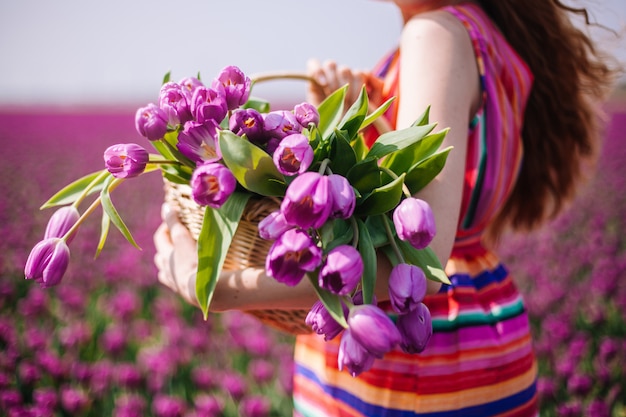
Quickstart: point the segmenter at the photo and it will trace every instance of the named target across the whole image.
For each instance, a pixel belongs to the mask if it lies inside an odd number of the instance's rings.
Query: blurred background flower
[[[83,224],[72,242],[72,258],[62,286],[44,290],[33,282],[24,280],[24,267],[31,244],[41,240],[49,215],[34,216],[40,203],[62,185],[102,164],[100,152],[82,152],[140,139],[135,129],[134,112],[138,103],[153,101],[163,74],[171,69],[175,77],[199,71],[209,76],[228,64],[237,64],[247,73],[279,70],[303,70],[307,57],[332,58],[357,68],[368,68],[396,42],[401,24],[393,8],[383,2],[321,0],[307,9],[308,19],[325,21],[327,38],[301,46],[301,37],[285,37],[284,33],[300,33],[302,21],[291,17],[302,11],[301,3],[283,0],[269,4],[250,0],[207,2],[183,0],[175,6],[188,11],[185,38],[164,36],[154,44],[143,42],[157,22],[170,22],[171,5],[163,0],[127,2],[116,0],[95,4],[74,0],[0,2],[0,144],[6,157],[0,169],[0,415],[15,416],[291,416],[292,338],[261,326],[253,317],[237,313],[211,314],[206,322],[198,311],[158,284],[153,263],[152,234],[160,222],[161,180],[155,175],[136,178],[142,195],[120,188],[113,197],[143,251],[136,251],[115,231],[97,262],[79,254],[94,254],[100,228],[96,221]],[[526,296],[539,360],[542,416],[626,416],[626,147],[626,91],[623,87],[607,107],[611,116],[598,172],[567,211],[541,231],[525,236],[504,236],[500,250]],[[592,18],[619,32],[626,16],[623,0],[608,0],[591,4]],[[258,95],[290,105],[301,101],[305,88],[270,83],[259,87]],[[225,15],[232,8],[244,7],[249,12],[238,17],[237,33],[225,43],[219,19],[206,24],[212,15]],[[278,48],[259,48],[262,60],[251,47],[245,33],[258,33],[260,20],[268,38],[285,40]],[[626,43],[599,29],[597,38],[626,61]],[[354,47],[359,41],[368,45],[366,49]],[[380,25],[362,25],[375,19]]]

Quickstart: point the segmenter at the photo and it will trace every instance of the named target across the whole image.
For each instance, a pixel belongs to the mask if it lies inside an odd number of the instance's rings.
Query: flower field
[[[61,285],[45,290],[23,278],[23,266],[32,245],[41,239],[50,212],[38,214],[38,207],[59,188],[80,175],[104,167],[100,150],[118,142],[135,142],[146,145],[134,129],[134,110],[85,109],[78,111],[0,111],[0,141],[4,156],[0,173],[0,416],[291,416],[290,389],[292,338],[264,327],[254,319],[239,313],[212,315],[204,322],[200,311],[189,306],[157,282],[153,258],[152,234],[159,223],[160,204],[163,199],[162,182],[157,174],[143,176],[114,192],[112,198],[143,251],[136,250],[114,229],[107,245],[96,261],[92,259],[100,231],[97,216],[82,227],[72,244],[72,261]],[[529,235],[505,237],[500,250],[526,296],[536,338],[536,350],[540,359],[542,416],[626,416],[626,241],[622,233],[626,228],[626,148],[626,109],[615,105],[598,171],[569,210],[542,230]]]

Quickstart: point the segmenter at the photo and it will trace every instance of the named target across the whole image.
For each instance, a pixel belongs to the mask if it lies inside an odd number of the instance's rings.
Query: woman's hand
[[[356,101],[363,86],[366,86],[370,102],[376,105],[380,104],[380,100],[382,89],[382,80],[373,76],[368,72],[359,70],[355,70],[343,65],[339,66],[335,61],[328,60],[323,63],[316,59],[312,59],[307,62],[307,74],[316,80],[318,84],[313,83],[309,83],[309,88],[306,100],[315,105],[319,105],[323,100],[335,91],[347,84],[349,85],[346,95],[346,102],[349,106]]]
[[[196,274],[198,261],[197,254],[197,244],[186,227],[179,220],[177,212],[171,210],[169,205],[164,204],[161,213],[163,222],[156,231],[153,238],[156,250],[154,261],[158,269],[158,278],[161,283],[180,295],[188,302],[193,305],[199,306],[196,295]]]

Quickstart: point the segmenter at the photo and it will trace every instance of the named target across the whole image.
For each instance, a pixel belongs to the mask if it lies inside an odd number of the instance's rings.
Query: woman
[[[527,317],[520,294],[490,246],[506,228],[527,229],[556,214],[571,196],[581,175],[581,165],[592,160],[596,144],[596,116],[593,102],[602,98],[612,80],[612,71],[595,50],[590,40],[570,23],[569,14],[586,12],[567,8],[557,1],[541,0],[454,1],[450,0],[393,0],[403,16],[404,25],[398,49],[384,59],[373,74],[352,71],[330,62],[323,65],[313,62],[310,71],[326,89],[311,88],[311,101],[318,101],[343,84],[350,83],[354,92],[365,82],[375,102],[396,95],[396,105],[386,114],[397,129],[408,126],[430,105],[430,120],[450,129],[443,146],[454,145],[443,172],[418,196],[429,202],[436,216],[437,234],[431,246],[446,268],[452,285],[432,286],[425,302],[432,314],[434,333],[425,351],[414,356],[395,349],[357,378],[337,370],[338,341],[325,342],[316,335],[298,337],[295,356],[294,403],[296,416],[496,416],[529,416],[537,414],[536,369]],[[316,298],[306,284],[289,289],[267,278],[261,270],[222,272],[212,305],[212,309],[307,308]],[[195,244],[171,212],[155,236],[160,280],[194,302]],[[383,307],[388,299],[385,281],[391,266],[380,258],[377,297]],[[175,275],[166,259],[174,259]]]

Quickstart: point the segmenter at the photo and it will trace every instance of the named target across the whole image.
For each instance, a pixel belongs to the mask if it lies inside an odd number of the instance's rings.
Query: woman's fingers
[[[154,261],[159,271],[158,276],[159,281],[182,296],[190,303],[197,304],[195,293],[195,275],[197,268],[197,244],[186,227],[180,222],[177,212],[171,210],[168,204],[163,204],[162,212],[163,223],[158,227],[153,237],[156,250]]]

